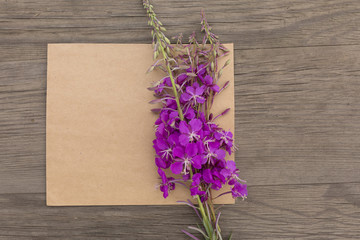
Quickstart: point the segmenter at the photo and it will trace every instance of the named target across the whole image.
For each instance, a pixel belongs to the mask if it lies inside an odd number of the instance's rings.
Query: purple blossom
[[[176,78],[178,79],[176,79],[178,84],[180,85],[184,83],[184,81],[189,77],[184,73],[182,74],[181,74]]]
[[[198,103],[202,104],[205,102],[205,98],[201,95],[204,93],[205,87],[204,85],[200,87],[198,84],[194,84],[193,86],[187,86],[186,88],[186,92],[184,92],[181,96],[181,100],[184,102],[188,102],[192,104],[198,104]]]
[[[169,77],[166,77],[164,78],[158,82],[158,84],[153,88],[152,89],[156,94],[161,95],[159,94],[163,93],[164,88],[167,86],[167,87],[171,87],[172,85],[171,86],[171,81]]]
[[[247,190],[247,186],[246,184],[242,184],[238,182],[236,182],[231,190],[233,198],[237,198],[239,197],[246,198],[248,194]]]
[[[210,210],[212,217],[216,214],[211,205],[210,191],[219,190],[225,185],[229,185],[231,190],[219,195],[232,194],[232,198],[247,197],[247,186],[239,177],[239,171],[234,161],[226,161],[226,154],[231,154],[233,149],[233,135],[230,131],[226,131],[213,121],[226,114],[230,109],[226,109],[215,117],[211,112],[211,107],[216,96],[228,86],[229,82],[225,82],[221,88],[217,85],[222,70],[229,62],[228,60],[222,68],[218,66],[218,57],[226,55],[229,51],[219,42],[218,38],[211,30],[204,15],[201,20],[202,30],[204,34],[202,43],[198,42],[195,32],[190,36],[188,44],[182,44],[182,35],[179,35],[176,48],[165,36],[162,25],[156,17],[148,0],[144,0],[143,4],[149,16],[149,25],[153,28],[154,58],[162,57],[151,66],[150,70],[158,68],[166,72],[167,76],[158,81],[150,90],[154,91],[155,99],[149,103],[159,105],[151,111],[160,115],[155,123],[155,139],[152,144],[155,151],[155,161],[161,181],[159,186],[164,198],[168,197],[170,191],[175,190],[175,184],[181,184],[188,188],[191,195],[199,201],[199,209],[206,209],[208,217],[204,215],[200,216],[197,208],[189,200],[188,203],[198,214],[205,226],[206,238],[217,239],[222,239],[218,226],[219,214],[215,218],[210,217]],[[194,239],[198,239],[188,232],[182,231]],[[164,169],[171,174],[171,177],[166,176]],[[210,42],[210,47],[203,47]]]
[[[227,161],[226,164],[226,168],[223,168],[220,173],[224,178],[228,180],[228,184],[230,185],[234,185],[238,180],[242,181],[239,178],[239,173],[238,175],[239,170],[236,167],[236,165],[234,161]]]
[[[161,180],[160,189],[166,199],[171,190],[175,189],[175,183],[187,186],[191,195],[200,197],[201,201],[206,201],[209,197],[210,189],[219,190],[226,184],[232,187],[230,192],[234,198],[239,197],[245,198],[247,194],[246,186],[239,177],[239,171],[234,161],[226,161],[226,155],[232,153],[233,148],[233,135],[231,131],[226,131],[213,121],[226,114],[230,109],[225,109],[222,113],[214,117],[210,110],[214,97],[225,88],[226,84],[220,89],[217,83],[219,74],[214,70],[213,62],[205,57],[215,50],[221,52],[215,49],[208,50],[204,49],[186,49],[188,45],[181,45],[185,50],[173,58],[171,73],[174,78],[177,95],[173,91],[173,85],[168,75],[155,84],[150,90],[154,91],[156,99],[150,102],[154,104],[161,104],[153,111],[160,114],[155,123],[155,139],[152,144],[155,151],[155,161]],[[169,169],[172,176],[181,175],[175,178],[166,176],[164,169]],[[191,41],[196,41],[194,35]],[[218,48],[225,49],[220,44]],[[192,54],[198,54],[195,58]],[[213,34],[208,37],[215,37]],[[184,184],[190,181],[191,184]]]
[[[202,163],[203,163],[203,159],[201,155],[197,155],[198,153],[198,147],[196,143],[190,143],[186,145],[185,150],[184,147],[180,146],[175,147],[173,151],[174,162],[170,167],[171,171],[175,174],[179,174],[182,173],[186,174],[190,171],[190,167],[192,166],[196,169],[201,169]]]
[[[223,149],[220,148],[220,143],[217,141],[208,141],[206,147],[205,146],[206,152],[205,150],[206,156],[206,158],[208,162],[213,164],[217,161],[215,160],[224,160],[226,153]]]
[[[213,82],[213,78],[209,75],[207,75],[203,78],[201,78],[202,83],[206,86],[205,90],[207,94],[209,94],[211,90],[212,91],[216,93],[219,92],[220,89],[218,85],[217,85]]]
[[[204,169],[203,172],[203,178],[206,183],[210,184],[211,188],[216,189],[214,190],[218,190],[220,189],[222,185],[221,180],[216,177],[215,170],[208,169]]]
[[[188,118],[186,119],[191,120],[195,118],[196,114],[195,110],[193,108],[189,107],[184,113],[185,118]]]
[[[160,189],[163,193],[163,197],[166,198],[167,198],[170,191],[175,189],[175,183],[172,181],[175,179],[171,177],[167,177],[164,171],[159,168],[158,171],[159,176],[160,176],[162,181],[160,185]]]
[[[203,124],[201,120],[197,119],[193,119],[189,121],[189,124],[186,123],[186,121],[181,121],[179,125],[179,130],[181,134],[179,137],[179,142],[184,146],[188,144],[189,142],[193,142],[200,139],[202,134],[202,130],[201,132],[202,126]]]
[[[233,136],[232,132],[228,131],[218,131],[214,133],[214,137],[221,142],[220,143],[220,144],[224,144],[226,146],[226,150],[227,150],[229,154],[231,154],[231,150],[233,146]]]

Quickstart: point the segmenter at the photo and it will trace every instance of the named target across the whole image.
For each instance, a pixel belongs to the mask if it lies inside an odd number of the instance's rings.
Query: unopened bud
[[[157,59],[159,53],[160,52],[156,51],[155,50],[154,54],[153,58],[154,56],[154,60]]]
[[[222,75],[223,70],[221,69],[218,74],[218,80]]]
[[[223,67],[224,69],[228,64],[229,66],[230,60],[231,59],[228,59],[225,63]]]

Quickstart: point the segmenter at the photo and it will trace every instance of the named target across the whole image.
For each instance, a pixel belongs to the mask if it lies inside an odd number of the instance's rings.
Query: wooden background
[[[199,28],[200,17],[199,12],[202,7],[206,10],[210,24],[224,42],[235,42],[236,132],[239,149],[236,159],[249,186],[249,198],[222,209],[222,225],[225,232],[234,232],[234,239],[355,239],[360,237],[360,22],[360,2],[356,0],[275,0],[231,0],[227,1],[207,0],[153,0],[158,14],[172,36],[181,31],[186,35]],[[47,43],[69,42],[94,43],[149,43],[151,39],[144,11],[140,0],[0,0],[0,239],[187,239],[179,230],[197,222],[192,210],[184,206],[163,206],[45,207],[45,128]]]

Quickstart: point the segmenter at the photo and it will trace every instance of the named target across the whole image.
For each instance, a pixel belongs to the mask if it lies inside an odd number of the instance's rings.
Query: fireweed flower
[[[181,146],[175,147],[173,151],[173,157],[175,158],[174,163],[170,166],[171,170],[174,174],[179,174],[181,173],[186,174],[191,170],[190,166],[192,166],[196,169],[201,169],[201,166],[203,162],[203,158],[201,155],[197,155],[198,153],[198,147],[196,143],[190,143],[186,145],[185,149]]]
[[[189,142],[193,142],[200,139],[202,134],[202,124],[201,120],[197,119],[193,119],[188,122],[190,123],[186,123],[186,121],[181,121],[179,127],[179,129],[181,134],[179,137],[179,142],[184,146],[188,144]]]
[[[152,28],[154,51],[154,59],[162,58],[151,66],[151,70],[160,69],[167,74],[152,86],[149,90],[153,91],[155,99],[149,102],[158,106],[151,111],[159,114],[155,124],[155,137],[153,141],[154,155],[154,161],[157,167],[160,181],[159,187],[165,199],[174,190],[177,184],[181,184],[188,188],[189,194],[197,200],[198,207],[193,206],[190,200],[187,204],[193,208],[201,219],[204,226],[203,230],[197,229],[203,233],[206,239],[218,240],[222,238],[217,216],[212,202],[213,194],[217,197],[230,193],[233,198],[247,198],[247,185],[239,177],[240,172],[234,161],[226,159],[234,152],[233,133],[226,131],[216,123],[216,119],[226,114],[230,109],[226,109],[215,117],[211,112],[211,107],[217,95],[225,89],[228,82],[219,87],[221,72],[225,65],[221,68],[217,66],[218,60],[221,56],[227,55],[229,51],[220,43],[218,37],[213,33],[203,14],[201,21],[202,30],[204,34],[203,40],[200,44],[196,39],[195,33],[190,36],[188,44],[183,44],[181,34],[176,45],[170,45],[170,41],[164,34],[165,29],[157,18],[148,0],[143,0],[144,6],[149,16],[149,24]],[[216,191],[221,189],[226,185],[230,185],[230,191],[216,195]],[[183,230],[189,236],[196,239],[193,235]]]
[[[206,85],[205,87],[204,85],[200,87],[196,82],[193,86],[187,86],[186,88],[186,92],[184,92],[181,96],[181,100],[184,102],[188,102],[193,105],[200,103],[201,104],[205,102],[205,98],[202,96],[205,90]]]
[[[206,75],[205,77],[201,79],[203,84],[206,86],[205,89],[206,93],[208,94],[212,91],[218,93],[220,89],[219,86],[214,83],[213,79],[210,75]]]
[[[161,178],[160,189],[162,193],[163,191],[163,197],[166,199],[170,191],[175,189],[175,183],[173,182],[174,178],[170,177],[167,177],[163,170],[162,171],[159,167],[158,171],[158,175],[159,174]]]
[[[243,197],[241,198],[246,198],[248,193],[247,192],[247,185],[239,183],[240,182],[235,182],[234,187],[231,189],[232,195],[234,198]]]
[[[208,142],[207,146],[205,147],[206,151],[206,157],[207,161],[211,164],[214,164],[216,160],[220,160],[221,161],[225,159],[226,153],[223,149],[220,149],[220,143],[217,141],[210,141],[212,142]]]
[[[233,146],[233,134],[229,131],[222,131],[218,132],[218,131],[214,133],[214,137],[221,142],[220,143],[220,144],[224,144],[229,154],[231,154],[231,150]]]

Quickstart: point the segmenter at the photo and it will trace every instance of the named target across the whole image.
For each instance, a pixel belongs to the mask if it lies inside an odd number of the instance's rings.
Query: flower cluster
[[[220,87],[216,84],[204,65],[200,65],[193,68],[189,67],[184,72],[175,77],[175,82],[178,87],[180,103],[184,114],[184,119],[180,120],[175,97],[166,90],[171,88],[171,82],[169,77],[162,78],[152,89],[158,100],[155,102],[162,102],[162,107],[159,116],[155,123],[156,129],[156,138],[153,142],[153,146],[156,152],[155,162],[162,180],[160,188],[165,198],[168,196],[169,191],[175,189],[175,184],[184,181],[191,180],[190,191],[192,196],[200,196],[202,201],[206,201],[210,194],[210,189],[219,190],[225,184],[231,185],[231,193],[234,198],[247,196],[246,185],[239,179],[239,170],[237,169],[234,161],[226,161],[226,152],[231,155],[233,147],[233,135],[230,131],[226,131],[217,125],[213,120],[212,114],[208,119],[203,107],[209,100],[211,95],[214,96],[220,91]],[[172,177],[166,177],[164,169],[169,169],[173,176],[182,175],[182,179],[176,179]]]
[[[203,229],[192,227],[188,227],[202,234],[206,240],[210,239],[219,240],[223,239],[219,223],[220,213],[216,214],[213,204],[212,190],[219,190],[226,184],[230,186],[230,191],[217,195],[232,194],[232,198],[247,197],[247,186],[239,177],[239,170],[236,166],[235,162],[226,158],[234,151],[233,135],[230,131],[226,131],[216,123],[216,119],[226,114],[230,110],[227,109],[217,116],[213,116],[211,110],[215,97],[223,91],[228,85],[228,81],[220,86],[219,80],[225,67],[229,64],[229,60],[219,69],[218,64],[218,59],[228,54],[229,50],[219,42],[218,37],[213,34],[203,12],[201,22],[201,29],[204,33],[202,43],[198,42],[195,33],[190,35],[188,44],[183,44],[181,33],[177,38],[177,45],[171,45],[169,39],[163,34],[166,30],[158,19],[149,0],[143,0],[143,4],[149,17],[148,25],[152,27],[152,33],[155,63],[150,67],[149,71],[156,69],[164,71],[167,75],[148,89],[153,91],[156,98],[149,103],[160,104],[160,108],[153,109],[159,116],[155,123],[156,131],[156,137],[153,141],[153,147],[156,153],[155,161],[161,181],[160,186],[164,198],[168,197],[170,191],[175,189],[176,184],[181,184],[188,188],[191,195],[197,199],[198,208],[189,201],[184,203],[192,207],[199,217],[203,225]],[[193,239],[199,239],[187,231],[181,230]]]

